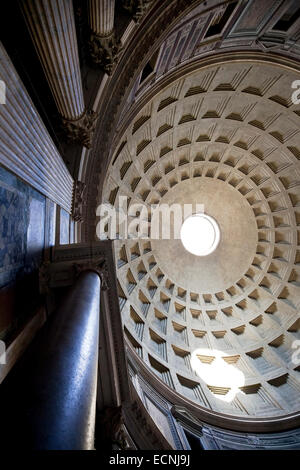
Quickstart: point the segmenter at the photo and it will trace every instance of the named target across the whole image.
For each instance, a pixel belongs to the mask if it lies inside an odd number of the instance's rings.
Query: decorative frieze
[[[82,216],[82,210],[84,202],[84,195],[86,187],[85,183],[84,183],[80,181],[76,181],[74,185],[73,203],[72,214],[73,219],[77,222],[81,222],[83,221]]]

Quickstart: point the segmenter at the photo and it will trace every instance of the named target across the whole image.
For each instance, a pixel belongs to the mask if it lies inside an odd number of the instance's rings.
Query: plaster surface
[[[205,213],[215,219],[220,227],[221,237],[219,244],[214,252],[204,257],[198,257],[188,252],[184,247],[180,239],[162,240],[151,240],[155,256],[160,266],[170,279],[184,288],[203,293],[214,293],[228,288],[246,272],[255,255],[257,240],[257,228],[253,212],[247,201],[236,189],[221,181],[208,178],[202,178],[182,182],[172,189],[162,198],[161,203],[171,204],[203,204]],[[174,227],[173,219],[171,221]]]

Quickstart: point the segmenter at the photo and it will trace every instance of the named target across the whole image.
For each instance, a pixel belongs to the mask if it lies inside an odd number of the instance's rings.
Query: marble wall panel
[[[70,231],[69,214],[63,209],[61,209],[60,212],[60,240],[59,240],[61,245],[65,244],[69,244],[70,235]]]
[[[0,167],[0,339],[5,338],[17,328],[31,315],[39,300],[38,269],[43,259],[45,239],[46,198],[8,171]]]

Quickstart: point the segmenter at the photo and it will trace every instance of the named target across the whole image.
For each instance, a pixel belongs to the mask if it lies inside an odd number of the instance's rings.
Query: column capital
[[[114,33],[112,33],[108,36],[101,36],[93,32],[90,34],[89,45],[90,56],[94,64],[101,67],[109,75],[111,75],[113,68],[119,57],[122,50],[122,45],[120,40],[116,38]]]
[[[100,258],[96,259],[91,259],[86,262],[82,263],[73,263],[73,267],[75,271],[75,276],[78,277],[82,272],[87,271],[91,271],[95,272],[100,276],[101,282],[101,289],[104,291],[109,290],[109,283],[108,268],[107,263],[105,258]]]
[[[130,449],[130,445],[127,434],[124,428],[124,419],[122,411],[122,405],[117,407],[107,407],[103,409],[101,413],[98,414],[97,418],[101,425],[101,433],[102,443],[112,447],[112,450],[126,450]]]
[[[78,222],[82,222],[83,220],[82,213],[83,207],[86,202],[86,185],[85,183],[78,180],[74,182],[73,200],[72,207],[72,217],[74,221]]]
[[[64,118],[62,118],[62,127],[68,140],[73,141],[87,148],[91,148],[93,135],[95,130],[98,116],[98,113],[92,110],[85,110],[83,114],[78,118],[73,120]]]
[[[153,1],[154,0],[122,0],[122,4],[124,9],[128,11],[132,16],[132,17],[135,22],[139,22],[151,5]]]

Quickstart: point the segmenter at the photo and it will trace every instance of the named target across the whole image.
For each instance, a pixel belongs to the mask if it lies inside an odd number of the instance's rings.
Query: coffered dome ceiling
[[[150,209],[151,204],[196,203],[204,204],[204,212],[216,220],[220,228],[221,238],[217,249],[206,257],[197,257],[187,252],[179,240],[125,239],[115,241],[120,303],[127,340],[152,371],[172,388],[201,407],[234,416],[272,417],[298,412],[300,405],[300,367],[292,360],[294,341],[299,338],[300,270],[300,107],[291,103],[292,82],[300,77],[293,70],[270,64],[238,61],[200,69],[180,78],[163,89],[143,107],[133,119],[120,141],[109,167],[101,201],[117,207],[120,196],[126,196],[129,204],[145,204],[148,209],[147,221],[151,224]],[[109,223],[100,238],[111,238]]]

